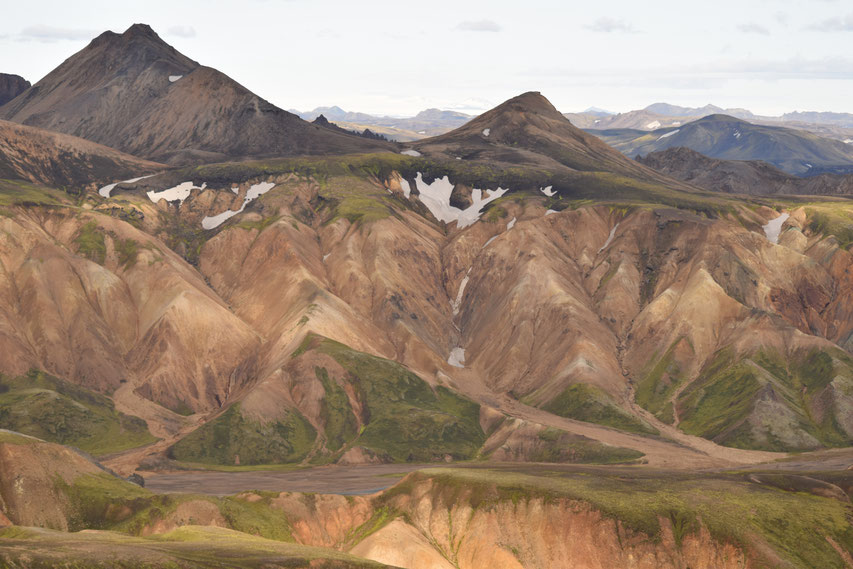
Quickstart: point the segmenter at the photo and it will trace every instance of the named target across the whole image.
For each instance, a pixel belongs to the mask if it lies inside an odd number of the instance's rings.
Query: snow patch
[[[846,144],[853,144],[853,139],[845,139],[843,142]]]
[[[418,172],[415,180],[420,200],[438,220],[446,223],[457,222],[457,227],[462,228],[470,226],[478,220],[484,206],[505,194],[509,189],[498,188],[494,190],[488,190],[472,189],[472,205],[463,210],[450,205],[450,197],[455,186],[450,181],[448,176],[436,179],[429,185],[423,180],[422,173]],[[485,191],[487,196],[483,197]]]
[[[513,228],[518,218],[514,217],[513,218],[507,225],[507,230],[509,230]]]
[[[646,125],[646,128],[654,130],[655,129],[659,128],[662,124],[658,121],[652,121]]]
[[[171,188],[157,192],[151,191],[147,192],[147,195],[152,202],[156,204],[162,199],[163,199],[169,202],[178,201],[182,204],[184,200],[188,198],[191,192],[191,190],[196,189],[202,190],[206,188],[206,183],[204,183],[199,187],[195,186],[192,181],[188,181]]]
[[[766,237],[771,243],[777,244],[781,233],[782,224],[791,216],[787,213],[783,213],[763,226]]]
[[[673,124],[671,125],[676,126],[680,126],[682,124],[681,121],[675,121],[671,123]]]
[[[177,81],[183,77],[183,75],[170,75],[169,77],[169,81],[173,83]]]
[[[465,354],[465,350],[460,347],[456,347],[452,349],[447,361],[447,363],[452,366],[460,368],[464,368]]]
[[[597,253],[601,253],[606,247],[610,245],[613,240],[615,236],[616,231],[620,223],[618,221],[611,230],[607,239],[604,244],[598,251]]]
[[[469,281],[469,274],[471,269],[469,269],[465,276],[460,283],[460,285],[455,300],[451,301],[452,312],[453,316],[458,315],[463,297],[465,288]]]
[[[482,249],[484,249],[486,247],[496,239],[497,239],[499,235],[496,235],[487,240],[481,248]]]
[[[323,255],[322,259],[324,263],[330,255],[330,253]]]
[[[485,128],[482,132],[483,136],[488,137],[490,134],[490,128]]]
[[[404,195],[407,199],[410,198],[411,192],[411,187],[409,183],[406,179],[402,178],[401,178],[400,182],[401,188],[404,194]]]
[[[805,163],[805,167],[810,169],[814,166],[813,165],[809,163]]]
[[[207,230],[216,228],[227,220],[243,211],[251,202],[267,192],[276,185],[271,182],[260,182],[262,183],[252,185],[247,192],[242,205],[239,210],[227,210],[215,216],[207,216],[202,219],[202,227]]]
[[[549,197],[552,197],[557,193],[551,189],[554,187],[549,185],[549,186],[542,188],[540,188],[540,191],[544,194]]]
[[[733,134],[733,136],[737,139],[739,139],[742,135],[743,134],[739,131],[735,131]]]
[[[659,140],[672,136],[680,132],[680,129],[676,129],[676,130],[666,133],[660,136],[658,139]]]
[[[425,135],[426,133],[426,131],[418,131],[417,134],[420,134]]]
[[[110,184],[99,189],[98,192],[101,196],[105,198],[109,198],[112,191],[117,185],[127,183],[132,183],[154,176],[154,174],[150,175],[144,176]]]
[[[550,209],[548,209],[545,214],[545,216],[547,216],[553,214],[558,213],[558,211]]]
[[[420,157],[421,153],[413,149],[409,149],[401,152],[401,154],[410,156],[415,157]]]

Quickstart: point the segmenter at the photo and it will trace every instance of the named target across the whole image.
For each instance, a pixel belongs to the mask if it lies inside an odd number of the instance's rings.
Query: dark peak
[[[330,123],[328,119],[322,114],[320,114],[314,119],[313,124],[316,124],[322,126],[328,126]]]
[[[141,23],[136,23],[129,27],[122,35],[124,37],[138,37],[140,36],[160,39],[158,35],[149,25]]]
[[[716,113],[718,114],[707,115],[696,121],[697,123],[702,122],[709,123],[707,122],[730,123],[747,123],[747,121],[726,114]]]
[[[559,120],[567,121],[563,115],[552,105],[550,101],[539,92],[535,92],[531,91],[512,98],[494,108],[490,111],[480,116],[479,119],[489,120],[508,113],[513,114],[521,113],[528,115],[536,115]]]

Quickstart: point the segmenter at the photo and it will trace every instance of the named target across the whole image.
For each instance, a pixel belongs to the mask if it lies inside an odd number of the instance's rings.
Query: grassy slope
[[[222,528],[190,526],[177,529],[165,534],[144,538],[103,531],[74,534],[17,527],[0,530],[0,565],[33,569],[64,567],[79,569],[101,567],[136,569],[260,569],[274,567],[310,567],[320,569],[361,569],[385,567],[381,564],[362,559],[330,549],[277,542]]]
[[[146,423],[139,418],[126,415],[115,410],[113,402],[107,397],[40,372],[32,371],[26,375],[12,378],[0,375],[0,427],[40,438],[52,442],[73,446],[96,455],[102,455],[148,444],[157,440],[148,430]]]
[[[542,407],[545,410],[560,416],[603,425],[630,432],[641,434],[660,434],[657,430],[617,406],[605,392],[593,386],[585,384],[575,384],[570,386]]]
[[[645,533],[653,539],[660,539],[660,518],[672,520],[677,539],[697,529],[700,520],[717,540],[733,542],[747,549],[755,545],[757,536],[766,541],[777,554],[796,568],[845,568],[845,562],[827,541],[828,536],[849,551],[853,550],[853,527],[849,522],[853,509],[850,504],[808,493],[805,486],[796,483],[799,477],[789,477],[794,483],[791,491],[749,482],[744,474],[670,474],[621,470],[609,472],[600,469],[574,473],[538,469],[538,475],[524,474],[523,467],[514,472],[472,469],[429,469],[412,475],[384,494],[383,501],[406,493],[420,480],[429,477],[435,480],[446,504],[470,502],[474,507],[486,507],[504,500],[514,501],[537,496],[550,500],[565,498],[584,501],[607,516],[620,520],[624,526]],[[757,567],[775,566],[758,561]]]

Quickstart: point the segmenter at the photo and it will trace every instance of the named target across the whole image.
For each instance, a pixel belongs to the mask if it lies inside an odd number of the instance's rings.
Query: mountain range
[[[394,140],[402,142],[417,140],[445,133],[464,124],[473,117],[460,112],[435,109],[427,109],[412,117],[399,117],[377,116],[364,113],[352,112],[347,112],[336,106],[331,107],[318,107],[308,112],[291,111],[307,121],[313,121],[320,115],[341,127],[351,130],[364,130],[365,128]]]
[[[828,139],[800,130],[754,124],[746,121],[725,115],[712,115],[680,126],[658,129],[650,132],[629,129],[597,130],[590,131],[615,148],[632,157],[673,147],[684,146],[713,158],[732,160],[763,160],[791,174],[808,176],[824,173],[842,173],[853,172],[853,146],[839,141]]]
[[[851,560],[853,388],[853,204],[842,196],[812,195],[848,178],[826,175],[802,179],[750,158],[765,156],[796,172],[841,171],[852,163],[844,143],[719,115],[656,131],[581,131],[539,92],[525,92],[474,118],[425,111],[420,120],[465,122],[434,137],[395,143],[358,136],[281,111],[222,74],[175,51],[147,25],[136,24],[120,35],[107,31],[0,110],[0,246],[0,527],[0,559],[11,566],[120,563],[153,567],[280,566],[441,568],[624,567],[845,567]],[[268,483],[264,470],[293,471],[305,478],[339,472],[338,482],[376,468],[393,478],[361,495],[248,490],[225,497],[208,476]],[[152,481],[184,476],[194,493],[159,493],[140,488],[141,475]]]

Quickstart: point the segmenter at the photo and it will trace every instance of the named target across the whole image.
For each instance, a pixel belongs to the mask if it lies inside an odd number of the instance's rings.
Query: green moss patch
[[[560,416],[603,425],[626,431],[642,434],[660,434],[657,430],[615,405],[607,393],[596,387],[585,384],[573,384],[543,406],[544,410]]]
[[[106,257],[106,252],[105,235],[98,225],[96,221],[89,221],[81,227],[74,241],[77,247],[77,252],[81,255],[99,264],[103,265]]]
[[[96,455],[107,454],[152,443],[157,440],[148,430],[147,424],[141,419],[118,412],[111,400],[107,397],[38,371],[32,371],[23,376],[11,377],[0,375],[0,428],[16,431],[48,441],[73,446]]]

